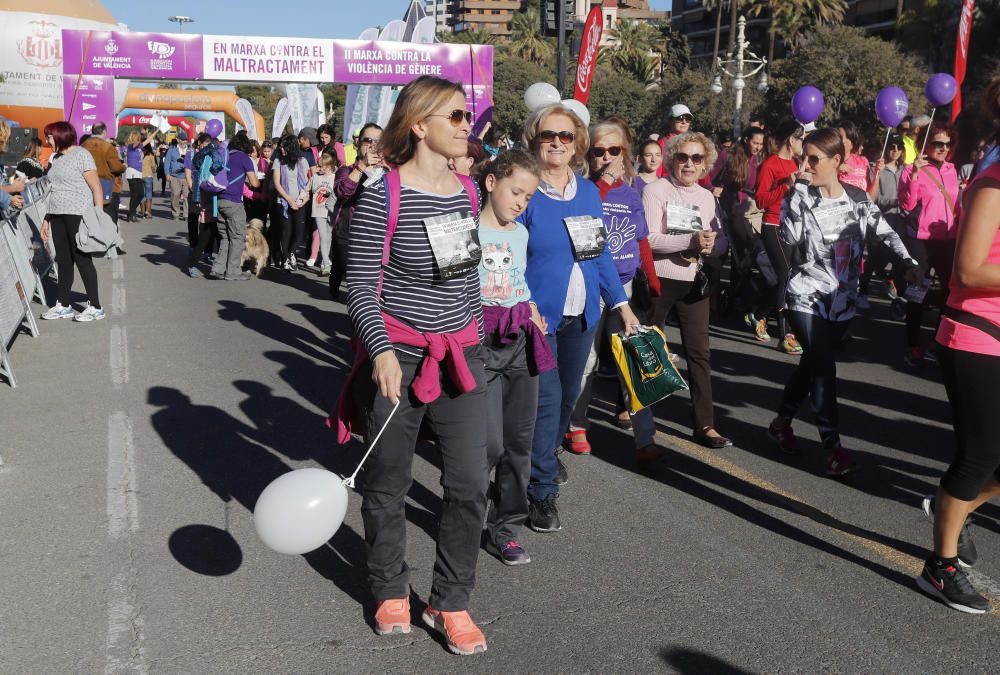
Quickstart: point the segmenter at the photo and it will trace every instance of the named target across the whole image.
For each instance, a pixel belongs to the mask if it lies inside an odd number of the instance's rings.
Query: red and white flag
[[[575,86],[574,99],[586,105],[589,97],[590,87],[592,82],[602,34],[602,14],[600,6],[595,6],[589,13],[582,35]]]
[[[961,87],[966,74],[968,49],[971,33],[975,0],[964,0],[958,27],[955,58],[954,77],[957,83],[956,95],[953,101],[951,118],[953,123],[962,111],[962,100]]]

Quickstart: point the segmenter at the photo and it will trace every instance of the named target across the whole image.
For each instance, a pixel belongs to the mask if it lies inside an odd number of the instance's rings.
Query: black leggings
[[[129,201],[128,218],[135,221],[137,209],[144,198],[144,187],[142,178],[133,178],[128,180],[130,200]]]
[[[288,209],[288,216],[281,215],[280,206],[276,215],[282,220],[281,235],[281,243],[282,263],[287,262],[291,256],[295,254],[303,240],[304,235],[306,211],[304,207],[296,210]]]
[[[941,487],[954,498],[970,502],[977,497],[991,475],[1000,480],[1000,397],[995,395],[996,384],[1000,379],[1000,357],[956,350],[939,345],[939,358],[946,390],[952,411],[956,447],[953,461],[941,480]]]
[[[803,350],[798,365],[785,387],[782,404],[777,416],[787,421],[793,419],[802,403],[809,397],[815,413],[815,419],[825,449],[833,449],[839,446],[839,417],[836,381],[836,358],[835,351],[849,325],[849,321],[830,321],[809,313],[788,310],[785,315]]]
[[[909,238],[906,245],[909,253],[918,263],[922,272],[926,275],[931,267],[935,270],[943,290],[943,297],[935,298],[934,303],[942,307],[946,305],[950,289],[950,282],[955,251],[955,240],[921,240],[914,238]],[[911,348],[919,346],[924,307],[931,298],[929,292],[923,303],[906,302],[906,328],[907,346]]]
[[[784,313],[786,289],[790,267],[790,252],[788,247],[779,237],[779,226],[766,223],[762,225],[761,239],[769,260],[777,277],[777,282],[774,288],[773,302],[770,303],[773,312],[775,312],[780,336],[795,331],[788,328]],[[756,318],[768,318],[765,316],[757,316]]]
[[[79,270],[90,304],[97,309],[101,308],[98,290],[97,272],[90,253],[84,253],[77,249],[75,242],[77,233],[82,219],[82,215],[56,214],[49,214],[50,232],[56,252],[56,262],[58,266],[58,283],[57,300],[62,306],[70,307],[70,295],[74,279],[74,263]]]

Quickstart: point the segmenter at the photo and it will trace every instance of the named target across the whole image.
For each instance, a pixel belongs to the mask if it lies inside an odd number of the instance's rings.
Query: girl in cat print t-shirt
[[[538,374],[555,366],[545,338],[545,323],[534,304],[525,278],[528,237],[527,229],[515,220],[523,211],[539,184],[540,172],[537,163],[524,151],[512,150],[501,154],[483,172],[482,185],[486,200],[480,214],[478,228],[482,254],[479,271],[484,320],[486,370],[487,374],[487,450],[490,467],[495,469],[495,489],[491,507],[487,517],[488,551],[507,565],[529,564],[531,558],[517,537],[528,516],[527,486],[530,476],[532,443],[538,396]]]

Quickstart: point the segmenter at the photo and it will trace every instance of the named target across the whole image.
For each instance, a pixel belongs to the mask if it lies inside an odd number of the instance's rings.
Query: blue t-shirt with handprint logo
[[[638,241],[647,238],[649,233],[641,196],[639,190],[627,183],[621,182],[605,190],[606,185],[597,182],[602,196],[604,225],[607,232],[607,247],[613,257],[616,268],[623,284],[632,280],[641,264]]]

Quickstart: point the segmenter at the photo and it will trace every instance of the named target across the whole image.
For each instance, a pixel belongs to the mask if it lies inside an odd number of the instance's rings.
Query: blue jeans
[[[144,200],[151,200],[153,196],[154,179],[151,177],[144,177],[143,180]]]
[[[538,410],[536,418],[531,457],[531,475],[528,488],[528,497],[536,501],[559,495],[559,489],[555,482],[558,471],[558,464],[554,452],[560,445],[569,426],[571,415],[582,386],[582,377],[598,325],[585,326],[582,316],[563,318],[554,334],[547,335],[546,339],[557,364],[556,368],[539,375],[538,396]]]

